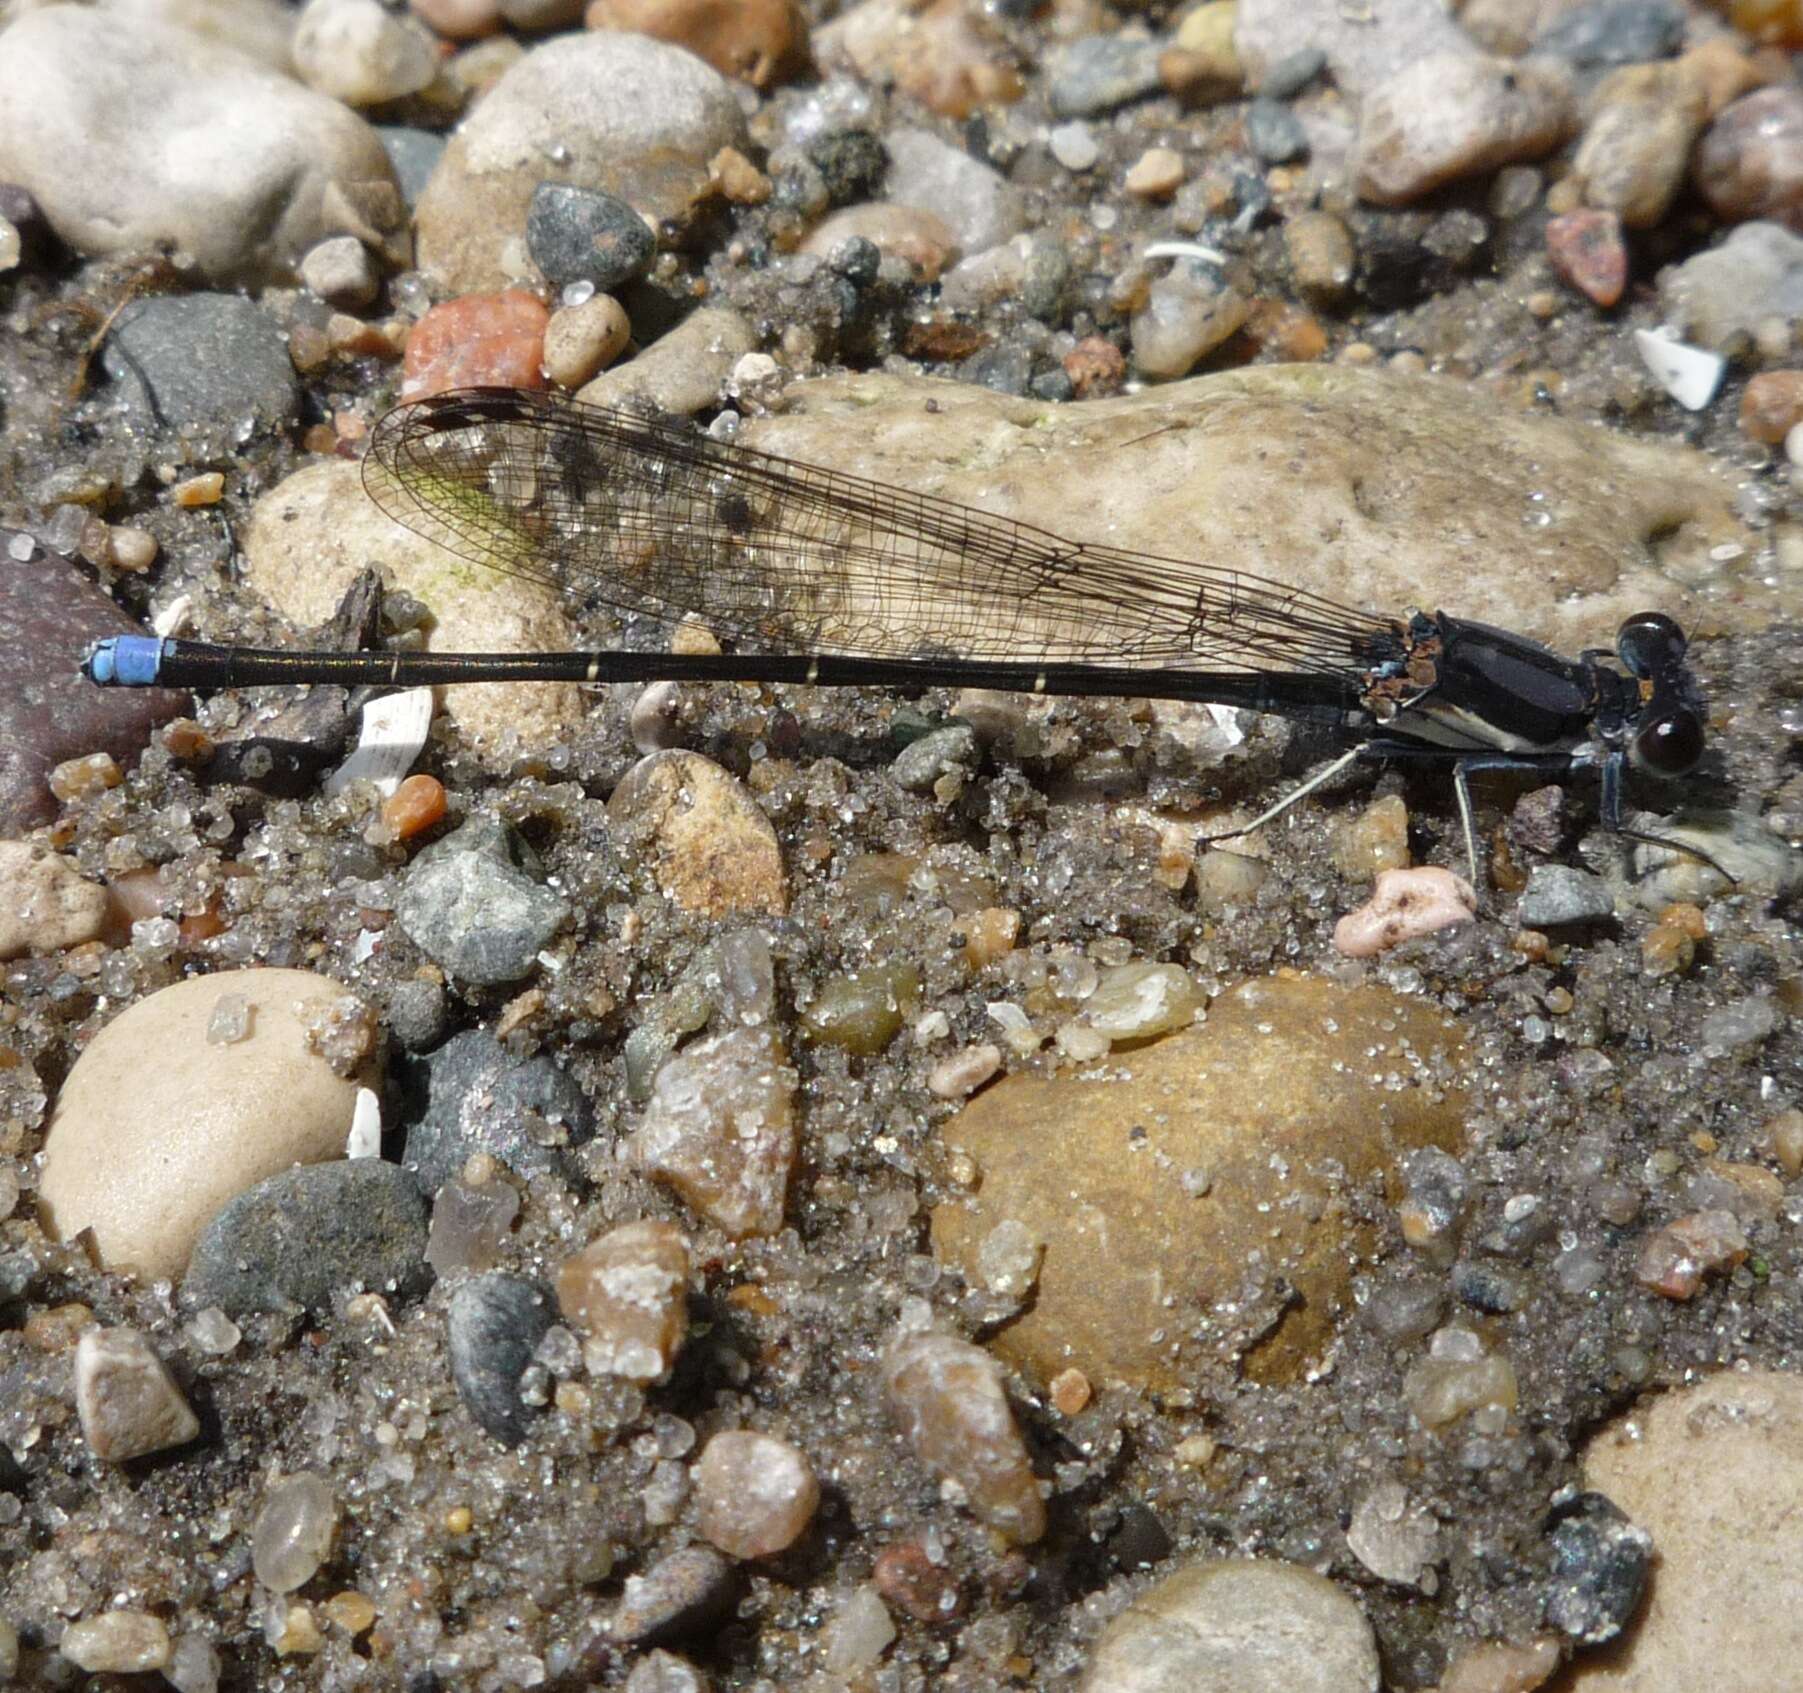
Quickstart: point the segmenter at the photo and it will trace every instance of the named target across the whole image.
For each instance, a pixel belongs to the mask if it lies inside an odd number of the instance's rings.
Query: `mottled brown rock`
[[[638,1383],[660,1380],[674,1360],[686,1330],[689,1253],[682,1231],[668,1221],[648,1219],[616,1227],[563,1264],[557,1278],[558,1303],[564,1316],[585,1339],[585,1359],[591,1372],[615,1375]]]
[[[1572,163],[1587,206],[1616,213],[1628,229],[1652,228],[1663,219],[1683,181],[1693,144],[1708,117],[1708,95],[1702,81],[1675,63],[1625,65],[1606,78],[1593,97],[1592,110]]]
[[[740,79],[761,90],[792,78],[806,67],[808,60],[807,19],[793,0],[592,0],[583,18],[588,28],[633,32],[672,43],[691,52],[724,75]]]
[[[1429,1008],[1371,986],[1347,989],[1311,977],[1276,977],[1244,984],[1213,1001],[1205,1023],[1106,1064],[1093,1078],[1007,1077],[979,1096],[940,1132],[947,1146],[971,1157],[980,1174],[974,1193],[940,1205],[931,1220],[934,1251],[980,1285],[979,1250],[1000,1222],[1017,1220],[1047,1244],[1032,1307],[990,1341],[996,1353],[1045,1380],[1074,1365],[1096,1383],[1123,1381],[1165,1392],[1192,1382],[1198,1357],[1237,1359],[1258,1380],[1293,1380],[1319,1352],[1348,1303],[1351,1261],[1370,1246],[1368,1231],[1346,1216],[1340,1195],[1379,1177],[1395,1197],[1399,1156],[1415,1146],[1456,1146],[1462,1133],[1461,1049],[1453,1026]],[[1278,1287],[1292,1285],[1297,1297],[1283,1307]]]

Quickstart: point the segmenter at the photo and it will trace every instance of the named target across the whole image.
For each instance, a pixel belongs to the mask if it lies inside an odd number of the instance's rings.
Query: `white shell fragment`
[[[1714,399],[1725,373],[1727,361],[1720,355],[1681,341],[1668,333],[1636,329],[1635,338],[1637,348],[1648,370],[1680,405],[1694,412],[1703,409]]]
[[[359,1087],[356,1094],[345,1154],[348,1159],[373,1157],[379,1153],[382,1131],[381,1101],[374,1091],[365,1087]]]
[[[325,780],[326,795],[335,797],[355,781],[371,781],[385,797],[391,797],[410,769],[428,738],[434,706],[431,688],[413,688],[382,697],[363,707],[358,745],[344,763]]]

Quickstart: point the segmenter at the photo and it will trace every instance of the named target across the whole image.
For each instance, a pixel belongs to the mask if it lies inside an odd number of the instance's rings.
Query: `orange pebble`
[[[446,791],[442,783],[430,775],[416,774],[405,779],[382,807],[382,819],[397,839],[406,839],[432,826],[442,819],[446,810]]]
[[[407,342],[403,367],[402,398],[415,399],[458,387],[496,385],[537,389],[546,386],[541,366],[544,336],[550,315],[542,302],[524,290],[512,289],[496,293],[466,295],[431,308],[416,324]]]

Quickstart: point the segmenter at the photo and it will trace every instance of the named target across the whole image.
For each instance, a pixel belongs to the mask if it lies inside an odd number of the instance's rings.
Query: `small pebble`
[[[1080,1370],[1073,1367],[1060,1372],[1048,1385],[1048,1395],[1053,1406],[1062,1416],[1071,1417],[1078,1415],[1089,1403],[1092,1396],[1092,1388],[1087,1376]]]
[[[543,341],[550,314],[536,297],[519,289],[489,294],[467,294],[429,309],[408,335],[403,366],[402,399],[418,399],[452,389],[475,386],[543,387]]]
[[[1707,98],[1701,83],[1677,65],[1633,63],[1609,75],[1593,97],[1589,120],[1572,162],[1572,175],[1581,185],[1586,205],[1615,213],[1630,230],[1656,227],[1665,217],[1684,179],[1693,144],[1708,118]]]
[[[395,840],[406,840],[436,825],[445,816],[447,797],[443,784],[436,778],[425,774],[416,774],[403,780],[392,796],[383,802],[381,810],[382,820]]]
[[[23,841],[0,839],[0,963],[30,954],[42,956],[96,940],[106,932],[111,911],[107,889],[82,877],[73,860]]]
[[[944,776],[968,771],[976,762],[978,753],[976,731],[968,724],[958,723],[931,731],[912,742],[897,755],[891,767],[894,780],[906,792],[929,793]]]
[[[1707,1274],[1727,1271],[1745,1260],[1750,1249],[1742,1227],[1731,1210],[1709,1209],[1678,1218],[1646,1237],[1636,1258],[1635,1279],[1640,1285],[1673,1300],[1684,1301],[1695,1296]]]
[[[1152,284],[1144,304],[1132,314],[1131,339],[1135,365],[1145,376],[1162,381],[1186,376],[1204,358],[1241,328],[1251,311],[1250,303],[1238,292],[1217,278],[1210,267],[1180,260],[1169,273]]]
[[[1803,230],[1803,90],[1791,84],[1753,91],[1725,108],[1703,136],[1690,165],[1694,184],[1716,214],[1728,223],[1768,218],[1795,230]]]
[[[354,236],[337,236],[317,244],[302,259],[300,267],[301,280],[317,296],[344,311],[356,311],[370,304],[376,297],[380,284],[380,277],[368,248]]]
[[[67,1625],[58,1644],[59,1654],[87,1673],[141,1673],[159,1671],[169,1664],[172,1643],[164,1622],[146,1611],[114,1610]]]
[[[805,1532],[820,1502],[820,1488],[804,1454],[788,1442],[772,1435],[745,1430],[728,1430],[714,1436],[703,1450],[693,1470],[697,1533],[727,1555],[741,1560],[762,1557],[786,1550]]]
[[[353,107],[373,106],[400,99],[425,89],[438,74],[438,55],[431,35],[411,20],[397,17],[373,0],[308,0],[295,24],[291,47],[294,64],[302,80],[319,92]]]
[[[1204,1002],[1202,993],[1188,973],[1176,964],[1138,961],[1102,970],[1094,990],[1082,1003],[1081,1021],[1112,1043],[1149,1039],[1192,1024]]]
[[[1327,67],[1326,53],[1318,47],[1305,47],[1289,53],[1268,66],[1260,79],[1256,92],[1262,97],[1276,101],[1287,101],[1303,91]]]
[[[521,1399],[520,1380],[553,1320],[549,1296],[537,1283],[520,1276],[494,1270],[463,1283],[452,1297],[447,1315],[447,1340],[452,1377],[467,1410],[486,1432],[507,1447],[517,1446],[526,1438],[538,1409]]]
[[[1585,1646],[1601,1645],[1617,1636],[1638,1610],[1651,1567],[1654,1548],[1652,1536],[1632,1523],[1609,1499],[1599,1493],[1579,1493],[1555,1508],[1548,1537],[1553,1551],[1545,1613],[1547,1623]]]
[[[1515,1371],[1505,1356],[1477,1354],[1469,1357],[1428,1357],[1413,1364],[1404,1375],[1403,1397],[1411,1413],[1425,1428],[1442,1428],[1472,1413],[1495,1407],[1512,1411],[1518,1401],[1519,1387]]]
[[[544,344],[544,369],[552,381],[565,389],[576,389],[616,361],[631,339],[631,324],[623,307],[609,294],[597,293],[584,302],[554,311],[547,326]]]
[[[798,74],[809,61],[807,18],[794,0],[737,0],[725,7],[709,0],[590,0],[583,18],[587,28],[634,32],[667,41],[696,55],[724,76],[736,78],[761,91]]]
[[[1334,932],[1334,948],[1349,957],[1373,957],[1405,942],[1472,919],[1476,909],[1476,895],[1470,884],[1446,869],[1435,867],[1385,871],[1378,876],[1373,897],[1367,904],[1339,919]]]
[[[1531,39],[1532,51],[1561,58],[1577,66],[1629,65],[1659,59],[1676,52],[1684,37],[1685,9],[1677,0],[1591,0],[1558,14]]]
[[[252,1566],[259,1581],[277,1595],[296,1591],[310,1581],[331,1554],[337,1531],[340,1504],[331,1483],[322,1475],[304,1471],[287,1475],[270,1484],[252,1530],[251,1547]]]
[[[656,255],[656,236],[635,207],[611,194],[561,183],[541,182],[533,193],[527,213],[526,236],[530,255],[553,287],[561,290],[585,282],[602,294],[616,290],[641,277]]]
[[[695,1664],[659,1648],[637,1658],[625,1681],[625,1693],[708,1693],[713,1683]]]
[[[1793,429],[1803,420],[1803,369],[1760,371],[1749,379],[1740,403],[1739,422],[1742,431],[1752,439],[1770,445],[1782,443]]]
[[[929,209],[885,203],[854,204],[830,215],[810,232],[800,251],[830,259],[844,251],[847,242],[862,240],[873,245],[882,259],[898,260],[908,266],[919,283],[935,282],[959,256],[959,242],[949,223]],[[1000,244],[984,252],[1011,256],[1011,246]]]
[[[557,1297],[562,1314],[584,1337],[584,1358],[591,1373],[642,1383],[660,1381],[668,1372],[686,1335],[689,1252],[683,1233],[672,1223],[650,1219],[621,1225],[563,1263],[557,1278]]]
[[[879,963],[828,977],[802,1012],[802,1029],[812,1041],[839,1047],[855,1055],[870,1057],[882,1052],[898,1034],[920,994],[919,971],[911,964]]]
[[[209,472],[180,480],[170,486],[169,495],[172,504],[181,510],[202,509],[218,504],[223,496],[224,476],[223,472]]]
[[[1540,929],[1566,924],[1606,920],[1614,914],[1614,898],[1607,884],[1598,875],[1567,865],[1547,864],[1534,867],[1517,904],[1516,919],[1525,926]]]
[[[1123,185],[1128,193],[1152,201],[1162,201],[1170,198],[1184,184],[1185,168],[1182,155],[1170,147],[1152,147],[1144,151],[1125,174]]]
[[[1545,230],[1548,257],[1556,274],[1605,310],[1618,304],[1626,288],[1630,261],[1619,218],[1611,211],[1581,209],[1550,219]]]
[[[1641,943],[1642,969],[1650,978],[1685,974],[1694,962],[1696,950],[1696,940],[1681,927],[1661,922],[1647,932]]]
[[[1002,1057],[999,1047],[991,1043],[982,1043],[961,1050],[939,1061],[928,1074],[927,1087],[937,1098],[949,1100],[963,1099],[973,1093],[1001,1069]]]
[[[963,1607],[956,1576],[946,1565],[942,1554],[937,1561],[918,1540],[907,1540],[884,1547],[875,1558],[872,1573],[872,1584],[885,1603],[924,1623],[937,1623],[954,1619]]]
[[[1306,212],[1288,220],[1284,226],[1285,247],[1294,286],[1303,298],[1318,308],[1329,308],[1343,299],[1351,287],[1358,257],[1349,229],[1341,219],[1328,211]]]
[[[1288,107],[1273,99],[1257,97],[1248,104],[1243,121],[1248,145],[1256,156],[1267,164],[1284,164],[1305,157],[1309,146],[1307,132]]]
[[[1053,113],[1066,118],[1098,115],[1144,97],[1160,88],[1159,60],[1162,49],[1157,41],[1120,35],[1091,35],[1077,40],[1067,47],[1052,68],[1049,95]]]
[[[1048,143],[1053,156],[1064,169],[1075,173],[1089,171],[1100,159],[1100,150],[1088,124],[1078,121],[1071,121],[1055,126],[1048,137]]]
[[[959,1484],[977,1517],[1018,1544],[1031,1544],[1046,1532],[1045,1506],[993,1359],[982,1348],[941,1333],[913,1333],[894,1340],[883,1357],[883,1381],[890,1408],[919,1461],[930,1470]]]
[[[873,1584],[865,1584],[851,1590],[822,1631],[822,1657],[827,1671],[836,1677],[866,1680],[896,1637],[896,1630],[880,1593]]]
[[[197,1436],[201,1426],[183,1393],[145,1335],[133,1329],[92,1329],[83,1334],[77,1345],[74,1370],[76,1406],[86,1444],[102,1461],[117,1463],[186,1444]]]
[[[1335,868],[1350,878],[1360,880],[1374,877],[1386,871],[1407,868],[1409,860],[1407,806],[1400,796],[1392,795],[1376,801],[1336,829],[1332,851]]]
[[[731,1605],[736,1586],[734,1566],[711,1547],[692,1546],[670,1554],[641,1575],[628,1577],[611,1625],[612,1638],[621,1645],[648,1645],[692,1635],[703,1636]]]

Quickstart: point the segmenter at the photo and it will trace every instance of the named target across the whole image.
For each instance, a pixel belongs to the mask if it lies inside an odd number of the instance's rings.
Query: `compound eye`
[[[1647,679],[1669,665],[1681,660],[1687,648],[1687,639],[1677,623],[1662,613],[1648,612],[1634,616],[1623,623],[1618,633],[1617,654],[1625,669],[1637,679]]]
[[[1695,713],[1685,708],[1675,708],[1650,718],[1639,727],[1632,743],[1632,757],[1637,766],[1658,777],[1675,778],[1688,774],[1700,762],[1704,748],[1703,726]]]

